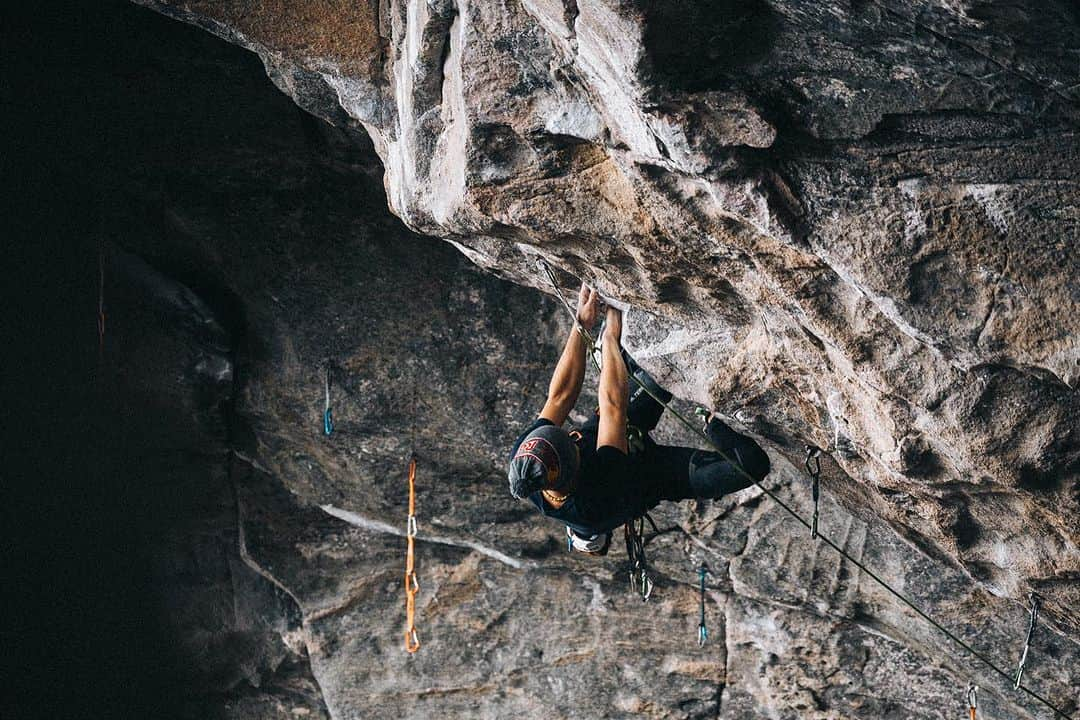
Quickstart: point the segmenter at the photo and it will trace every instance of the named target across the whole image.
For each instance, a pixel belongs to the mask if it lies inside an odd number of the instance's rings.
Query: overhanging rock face
[[[631,316],[631,344],[643,363],[678,395],[718,408],[764,439],[784,477],[795,477],[805,442],[826,448],[826,488],[852,514],[849,541],[862,527],[892,528],[939,562],[936,571],[976,582],[972,607],[1010,609],[1036,589],[1046,600],[1047,620],[1074,639],[1080,635],[1080,18],[1069,2],[672,2],[145,3],[258,52],[276,84],[299,105],[342,127],[359,124],[368,132],[384,167],[390,209],[414,230],[453,241],[477,265],[523,284],[541,286],[533,262],[538,257],[645,311]],[[767,658],[738,687],[807,687]],[[739,585],[738,560],[730,573],[740,596],[771,598],[799,591],[767,583],[759,574]],[[631,680],[615,712],[650,713]],[[917,575],[888,541],[870,556]],[[477,583],[498,584],[499,563],[478,571]],[[309,501],[326,501],[326,488],[292,487]],[[932,635],[906,638],[904,652],[938,642]],[[744,628],[764,621],[734,600]],[[511,618],[525,600],[504,597],[499,608]],[[712,677],[712,669],[686,666],[669,672]],[[328,678],[347,672],[318,657]],[[728,660],[744,647],[728,633]],[[885,717],[888,709],[844,712]],[[463,683],[460,698],[484,685]]]

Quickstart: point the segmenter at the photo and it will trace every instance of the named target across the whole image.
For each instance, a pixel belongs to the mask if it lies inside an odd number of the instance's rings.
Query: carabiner
[[[804,466],[812,481],[812,489],[813,511],[811,523],[811,537],[815,540],[818,536],[820,483],[821,463],[820,459],[821,449],[812,445],[806,445],[806,457],[804,461]]]

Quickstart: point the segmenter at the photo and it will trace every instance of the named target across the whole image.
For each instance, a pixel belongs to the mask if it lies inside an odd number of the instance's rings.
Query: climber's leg
[[[638,428],[643,433],[648,433],[655,429],[664,410],[664,405],[659,402],[632,379],[629,384],[630,398],[628,413],[628,424]],[[628,372],[631,376],[635,377],[664,403],[670,402],[672,394],[660,386],[655,381],[644,369],[640,368],[626,350],[622,348],[622,356],[627,366]]]
[[[654,506],[662,500],[676,501],[696,497],[690,484],[690,459],[698,451],[688,447],[658,445],[650,439],[644,453],[635,457],[634,469],[641,474],[643,487],[650,488],[649,506]]]
[[[717,452],[707,451],[697,451],[690,460],[689,483],[696,497],[716,497],[750,487],[755,481],[759,482],[770,472],[770,463],[767,453],[751,438],[734,431],[722,421],[714,417],[709,422],[706,433],[722,449],[726,459]]]
[[[706,431],[708,435],[730,459],[736,462],[751,476],[759,482],[767,475],[771,468],[768,456],[755,440],[745,435],[736,432],[716,416],[710,418]],[[749,484],[749,480],[742,478]]]
[[[755,463],[750,463],[733,449],[725,453],[750,475],[750,477],[738,471],[735,464],[730,462],[717,453],[708,451],[697,450],[689,460],[689,485],[694,497],[718,498],[724,495],[742,490],[754,484],[754,480],[760,481],[767,473],[768,465],[767,455],[764,459],[764,466],[755,456]]]
[[[651,499],[654,503],[663,500],[675,501],[694,498],[716,498],[749,487],[755,479],[760,482],[770,471],[769,457],[753,439],[735,432],[722,422],[714,419],[710,424],[709,435],[722,448],[729,459],[740,466],[753,480],[749,479],[731,463],[716,452],[683,447],[658,445],[650,442],[641,456],[635,458],[638,472],[644,473],[645,484],[654,489]]]

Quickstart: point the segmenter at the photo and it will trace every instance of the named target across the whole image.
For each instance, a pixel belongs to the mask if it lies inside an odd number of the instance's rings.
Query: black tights
[[[750,487],[755,479],[760,482],[770,471],[770,463],[767,455],[753,439],[735,432],[720,420],[713,418],[707,431],[731,462],[715,451],[697,450],[686,447],[653,445],[652,452],[646,447],[643,470],[649,473],[657,488],[660,500],[679,500],[695,498],[715,498]],[[737,471],[735,462],[747,474]]]
[[[641,473],[646,486],[654,489],[654,496],[648,499],[650,508],[662,500],[675,501],[696,498],[716,498],[748,487],[754,483],[716,452],[677,446],[666,446],[655,443],[648,435],[656,426],[664,410],[663,406],[631,380],[628,421],[645,435],[644,449],[632,457],[630,465],[634,473]],[[768,456],[754,440],[733,430],[719,419],[713,417],[706,432],[725,454],[755,480],[760,481],[768,474],[770,467]],[[665,403],[673,396],[662,388],[624,352],[629,372],[637,377]]]

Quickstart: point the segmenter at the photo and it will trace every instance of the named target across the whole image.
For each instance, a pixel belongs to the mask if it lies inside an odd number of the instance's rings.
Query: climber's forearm
[[[626,434],[628,403],[628,371],[621,354],[621,313],[614,309],[609,309],[603,339],[603,360],[598,392],[599,400],[599,421],[597,447],[608,446],[627,452],[627,439]]]
[[[587,339],[575,326],[571,331],[550,382],[546,402],[539,416],[561,426],[577,402],[583,384],[587,355]]]

